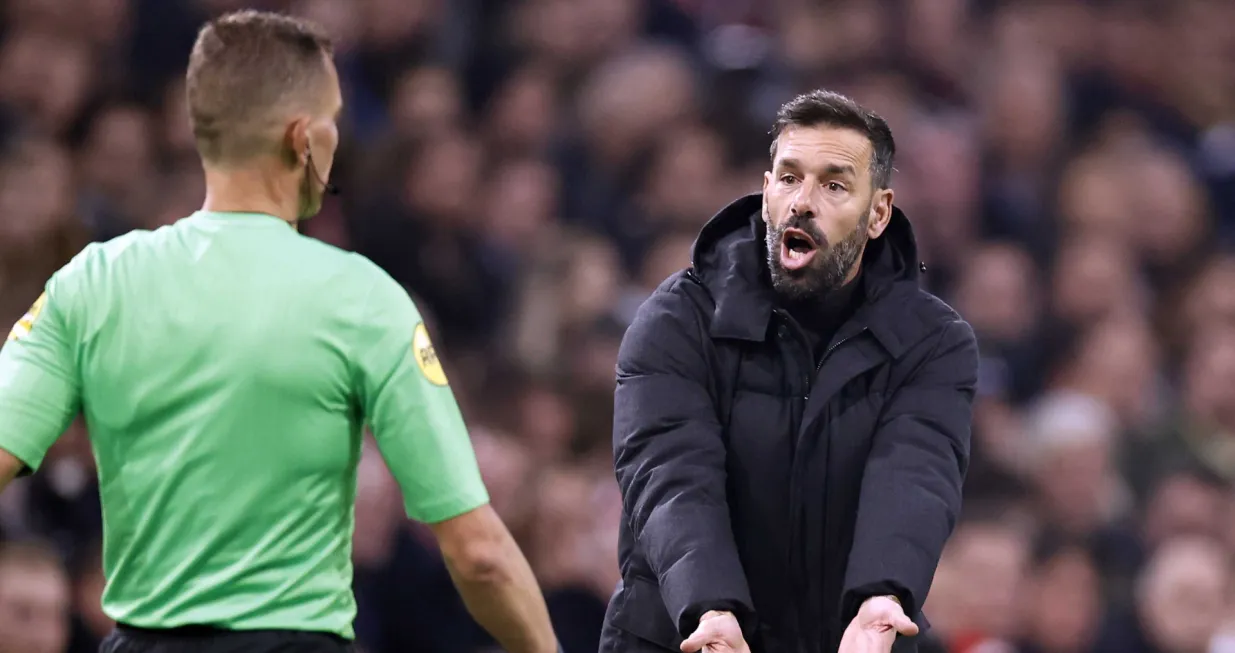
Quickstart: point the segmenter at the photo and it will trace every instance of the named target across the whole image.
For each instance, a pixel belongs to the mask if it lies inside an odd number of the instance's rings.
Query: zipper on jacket
[[[830,354],[845,343],[862,335],[868,331],[868,327],[862,327],[859,331],[835,342],[828,348],[820,359],[816,366],[815,371],[816,377],[822,368],[824,363]]]
[[[845,344],[868,331],[866,326],[857,332],[840,339],[829,345],[814,367],[814,375],[807,379],[806,393],[797,433],[793,434],[794,445],[790,481],[791,504],[794,508],[791,525],[791,560],[796,560],[792,553],[801,548],[803,539],[802,528],[807,521],[802,502],[799,498],[806,461],[804,456],[799,455],[801,435],[806,426],[807,410],[814,381],[819,375],[825,363],[832,353]],[[800,557],[801,573],[793,573],[797,585],[796,592],[801,599],[798,609],[797,627],[799,640],[810,645],[826,632],[826,621],[821,614],[803,613],[807,610],[814,612],[822,609],[822,605],[813,605],[809,594],[810,580],[805,563],[805,551]],[[826,588],[825,578],[814,579],[819,585],[821,594]],[[806,351],[810,351],[809,343],[804,334],[799,333],[799,338],[807,344]],[[790,319],[791,324],[798,325]]]
[[[774,312],[788,325],[788,330],[794,333],[795,338],[809,357],[813,355],[809,339],[806,335],[805,331],[800,325],[788,312],[777,308]],[[804,393],[801,395],[804,401],[809,400],[810,390],[813,383],[813,376],[809,374],[804,374],[803,378],[804,384]],[[796,451],[796,435],[795,433],[794,444]],[[815,370],[816,374],[819,368],[817,365]]]
[[[788,578],[794,597],[792,613],[793,632],[790,639],[796,647],[801,644],[806,626],[804,618],[808,616],[802,608],[807,596],[808,580],[803,572],[805,559],[798,552],[802,518],[802,504],[797,487],[801,484],[798,477],[799,437],[805,415],[805,407],[809,400],[810,390],[813,380],[806,366],[800,370],[794,365],[794,373],[801,372],[804,384],[801,396],[802,408],[793,424],[793,431],[790,435],[789,530],[787,548]],[[783,328],[778,330],[782,339],[795,341],[802,352],[809,356],[812,352],[809,341],[801,327],[787,312],[781,309],[775,309],[774,314],[782,320]]]

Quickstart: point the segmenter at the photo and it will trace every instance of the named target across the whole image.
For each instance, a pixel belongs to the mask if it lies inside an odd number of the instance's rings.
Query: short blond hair
[[[277,13],[245,10],[227,14],[205,24],[199,33],[191,54],[186,77],[186,88],[191,124],[199,152],[205,161],[230,162],[244,159],[272,146],[263,136],[280,109],[312,103],[327,78],[328,62],[333,50],[330,39],[313,23]]]

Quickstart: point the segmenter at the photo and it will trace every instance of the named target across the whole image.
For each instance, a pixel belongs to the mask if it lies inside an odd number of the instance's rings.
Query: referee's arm
[[[40,466],[46,453],[80,411],[80,387],[75,369],[73,352],[66,318],[68,294],[53,277],[46,291],[12,328],[0,353],[0,492],[22,472],[32,472]]]
[[[489,503],[466,428],[418,312],[403,289],[383,274],[368,303],[363,352],[359,357],[359,393],[365,416],[373,430],[382,455],[402,490],[407,516],[429,525],[436,536],[452,578],[472,616],[511,653],[552,653],[558,649],[544,599],[525,557]]]

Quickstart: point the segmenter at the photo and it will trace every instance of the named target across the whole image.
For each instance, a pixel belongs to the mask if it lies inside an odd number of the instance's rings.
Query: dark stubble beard
[[[863,251],[868,239],[867,231],[869,223],[870,206],[863,212],[855,229],[843,239],[817,252],[814,259],[806,268],[794,271],[787,270],[781,265],[780,255],[784,232],[790,228],[800,229],[809,235],[817,244],[826,242],[826,238],[812,220],[793,215],[778,227],[768,226],[766,238],[767,260],[774,290],[784,300],[795,303],[810,300],[817,300],[843,285]]]

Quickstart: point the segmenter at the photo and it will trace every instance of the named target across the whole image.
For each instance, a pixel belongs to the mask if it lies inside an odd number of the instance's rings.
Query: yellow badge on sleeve
[[[28,335],[33,328],[46,302],[47,294],[43,293],[28,310],[24,316],[13,326],[7,339],[9,341],[13,341],[18,340]]]
[[[439,386],[446,386],[448,382],[442,366],[431,341],[426,325],[422,322],[415,327],[412,344],[413,354],[419,368],[429,382]]]

